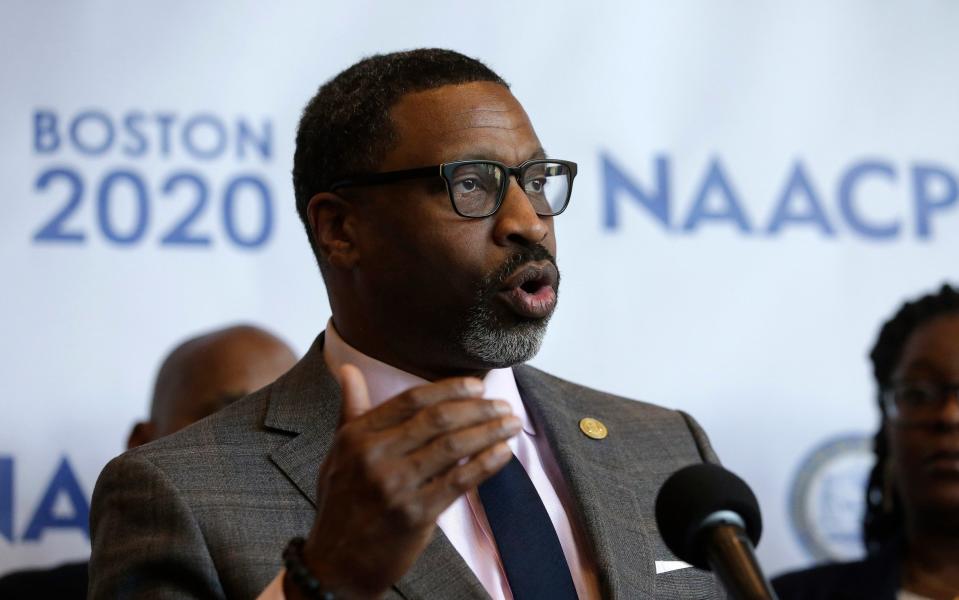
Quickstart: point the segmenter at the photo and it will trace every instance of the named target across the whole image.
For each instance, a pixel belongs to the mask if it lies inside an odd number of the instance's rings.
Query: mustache
[[[542,244],[535,244],[522,248],[513,254],[499,267],[485,278],[482,286],[485,292],[494,294],[518,268],[526,263],[548,261],[557,269],[557,278],[556,287],[558,288],[560,279],[555,257]]]

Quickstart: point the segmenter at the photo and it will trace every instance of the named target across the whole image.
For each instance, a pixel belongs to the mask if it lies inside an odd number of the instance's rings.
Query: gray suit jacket
[[[289,372],[273,384],[178,433],[121,455],[106,466],[97,482],[92,502],[90,598],[254,598],[276,575],[281,566],[281,553],[290,537],[307,534],[314,518],[318,467],[329,450],[340,415],[340,389],[322,359],[322,334],[304,358]],[[521,395],[539,432],[546,435],[574,499],[579,528],[585,532],[605,598],[625,599],[721,598],[712,574],[689,568],[656,575],[654,561],[675,559],[658,536],[653,509],[657,489],[672,472],[691,463],[716,460],[704,433],[690,417],[680,412],[621,398],[572,384],[525,365],[513,369]],[[387,596],[392,599],[488,599],[478,580],[439,528],[429,546]],[[578,421],[587,415],[605,422],[610,433],[605,440],[590,439],[579,431]]]

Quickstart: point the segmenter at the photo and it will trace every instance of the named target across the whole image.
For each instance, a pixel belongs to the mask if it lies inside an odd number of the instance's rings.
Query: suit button
[[[580,430],[588,437],[592,439],[599,440],[606,438],[608,434],[608,431],[605,425],[600,421],[594,418],[587,417],[580,420],[579,423]]]

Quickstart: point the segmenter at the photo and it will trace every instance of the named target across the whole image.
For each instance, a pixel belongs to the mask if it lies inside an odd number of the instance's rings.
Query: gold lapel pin
[[[580,430],[589,438],[597,440],[601,440],[607,437],[608,433],[607,427],[600,421],[594,418],[586,417],[579,421]]]

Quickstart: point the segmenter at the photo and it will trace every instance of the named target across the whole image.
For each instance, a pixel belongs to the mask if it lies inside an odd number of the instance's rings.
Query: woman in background
[[[959,292],[947,285],[938,292],[905,304],[883,327],[870,355],[883,419],[874,439],[876,462],[868,481],[863,532],[868,557],[861,561],[821,566],[777,577],[773,583],[781,600],[809,599],[959,600]]]

